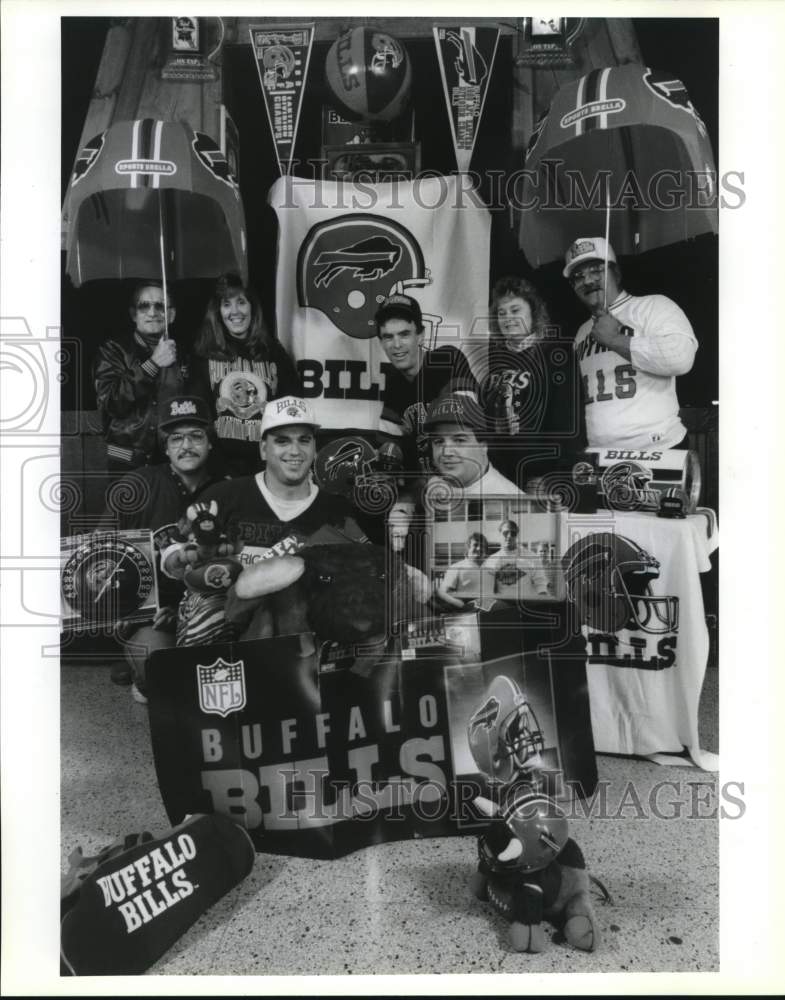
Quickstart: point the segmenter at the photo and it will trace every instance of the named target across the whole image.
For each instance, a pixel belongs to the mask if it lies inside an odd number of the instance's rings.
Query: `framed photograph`
[[[475,609],[484,610],[525,602],[562,600],[565,595],[564,580],[559,560],[561,521],[559,514],[543,511],[531,498],[500,496],[467,499],[435,511],[429,534],[431,545],[429,568],[433,592],[445,610]]]
[[[322,147],[322,159],[326,161],[323,167],[323,180],[363,181],[370,183],[378,183],[395,179],[411,180],[420,170],[420,143],[359,143],[350,145],[326,145]]]

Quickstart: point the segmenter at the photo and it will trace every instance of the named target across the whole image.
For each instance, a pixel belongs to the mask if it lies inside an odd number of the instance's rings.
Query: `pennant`
[[[440,26],[433,29],[459,172],[464,173],[468,171],[480,123],[496,53],[500,32],[499,28],[462,26],[450,27]]]
[[[277,161],[282,175],[289,174],[298,127],[304,86],[308,71],[314,34],[314,24],[309,25],[264,27],[250,26],[251,42],[260,79],[266,111],[272,134]]]

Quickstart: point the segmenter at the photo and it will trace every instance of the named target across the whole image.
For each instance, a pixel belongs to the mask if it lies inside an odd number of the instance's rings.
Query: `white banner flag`
[[[278,336],[298,364],[306,397],[311,399],[318,419],[325,428],[378,430],[388,361],[376,336],[374,316],[382,300],[394,290],[411,295],[419,301],[425,323],[424,348],[449,344],[463,349],[472,364],[482,349],[477,338],[487,332],[490,231],[490,215],[466,177],[446,176],[374,185],[315,181],[292,177],[279,178],[268,197],[279,218],[279,238],[276,287]]]

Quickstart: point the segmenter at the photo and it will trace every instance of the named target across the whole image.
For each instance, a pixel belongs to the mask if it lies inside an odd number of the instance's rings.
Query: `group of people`
[[[632,297],[623,289],[621,272],[611,247],[601,237],[577,240],[567,251],[563,275],[591,315],[569,344],[550,323],[547,308],[533,284],[521,278],[504,278],[494,285],[486,366],[474,371],[460,348],[451,345],[425,350],[421,305],[412,296],[394,293],[382,302],[376,315],[377,338],[389,364],[376,443],[392,439],[400,444],[408,491],[399,506],[410,513],[425,496],[493,497],[522,495],[536,487],[544,471],[572,464],[583,447],[686,448],[686,431],[679,418],[674,378],[690,369],[698,342],[684,313],[665,296]],[[134,475],[141,499],[137,509],[106,513],[104,527],[151,528],[164,563],[158,615],[151,624],[125,631],[126,665],[114,671],[115,680],[134,683],[134,696],[144,701],[144,663],[151,650],[175,644],[178,604],[181,618],[188,613],[182,577],[183,513],[192,504],[216,501],[246,564],[265,555],[296,528],[308,536],[327,524],[349,541],[379,540],[377,528],[345,499],[321,491],[312,476],[320,427],[310,405],[302,396],[296,368],[287,351],[266,327],[258,297],[236,275],[219,278],[193,346],[185,357],[169,333],[177,313],[172,295],[154,280],[139,283],[130,304],[131,334],[101,345],[95,368],[96,403],[103,419],[109,471]],[[486,582],[469,595],[522,596],[520,579],[540,597],[548,594],[548,579],[525,566],[517,542],[518,524],[502,523],[500,550],[489,557],[487,539],[474,535],[467,540],[466,564],[449,568],[436,594],[446,607],[465,603],[468,577],[481,571]]]
[[[437,596],[448,607],[463,610],[470,608],[489,610],[499,601],[516,601],[555,597],[553,582],[541,553],[529,550],[519,542],[519,526],[515,521],[507,519],[499,524],[498,531],[501,541],[498,549],[491,555],[488,539],[480,532],[472,532],[465,541],[465,558],[450,565],[444,574],[437,589]]]

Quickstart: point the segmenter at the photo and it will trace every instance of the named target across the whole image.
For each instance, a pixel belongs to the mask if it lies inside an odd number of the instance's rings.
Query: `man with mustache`
[[[134,329],[131,335],[120,339],[107,341],[100,349],[94,372],[97,407],[101,415],[107,447],[107,463],[110,472],[124,472],[160,460],[156,435],[158,418],[157,407],[159,398],[185,392],[188,371],[178,358],[176,341],[165,333],[176,317],[175,307],[170,291],[164,298],[164,290],[158,281],[144,281],[137,285],[132,294],[129,312]]]
[[[157,554],[167,548],[176,536],[178,519],[184,509],[200,497],[203,492],[217,481],[208,467],[213,435],[209,408],[202,398],[189,396],[175,396],[161,402],[161,416],[158,426],[159,440],[169,462],[136,469],[121,479],[110,495],[124,501],[111,506],[103,516],[98,530],[123,530],[146,528],[152,529]],[[133,683],[132,694],[136,701],[146,703],[144,677],[146,660],[153,650],[173,647],[176,609],[183,593],[183,585],[159,574],[159,610],[151,624],[120,626],[118,636],[124,644],[125,662],[112,667],[111,679],[118,684]]]
[[[583,383],[588,447],[641,449],[656,446],[661,449],[687,448],[687,431],[680,419],[675,379],[691,370],[698,344],[689,321],[678,305],[663,295],[633,296],[623,290],[622,277],[613,248],[601,237],[581,237],[567,249],[563,273],[581,302],[592,315],[579,329],[574,343]]]

